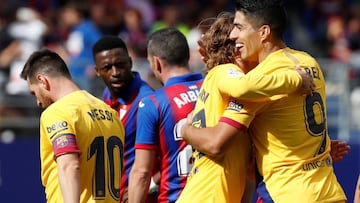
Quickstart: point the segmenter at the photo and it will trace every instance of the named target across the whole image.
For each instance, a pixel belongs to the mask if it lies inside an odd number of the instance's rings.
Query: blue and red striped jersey
[[[128,186],[128,180],[132,165],[133,165],[135,157],[135,151],[134,144],[135,146],[136,129],[136,125],[138,106],[139,101],[144,97],[152,93],[153,93],[153,89],[145,82],[141,79],[139,74],[137,72],[133,72],[135,76],[135,78],[130,87],[120,98],[112,98],[109,90],[106,86],[103,93],[103,100],[114,109],[118,112],[121,121],[125,129],[124,161],[124,166],[120,184],[120,199],[122,199],[125,190]]]
[[[135,148],[140,149],[156,150],[160,157],[160,170],[161,176],[160,180],[158,202],[160,203],[175,202],[178,198],[185,185],[188,173],[192,166],[192,147],[184,142],[178,132],[177,127],[181,122],[186,121],[187,116],[193,109],[195,105],[203,79],[202,73],[190,73],[184,75],[170,78],[163,87],[157,90],[153,94],[142,99],[139,105],[137,127],[137,132]]]

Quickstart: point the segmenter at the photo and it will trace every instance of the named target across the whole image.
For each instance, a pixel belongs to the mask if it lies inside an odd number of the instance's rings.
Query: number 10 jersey
[[[80,203],[86,203],[105,202],[114,203],[119,201],[119,185],[122,168],[124,136],[124,130],[116,111],[99,99],[84,91],[76,91],[62,98],[45,109],[41,116],[40,123],[40,145],[41,167],[42,182],[45,187],[46,197],[48,202],[63,202],[63,199],[58,178],[58,172],[57,168],[56,157],[68,153],[78,153],[80,161],[80,186],[81,192]]]

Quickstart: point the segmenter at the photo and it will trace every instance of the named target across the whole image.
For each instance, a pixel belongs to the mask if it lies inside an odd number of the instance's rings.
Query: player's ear
[[[95,64],[94,69],[97,77],[98,76],[99,78],[100,75],[99,70]]]
[[[268,38],[271,33],[271,29],[269,25],[262,25],[259,29],[259,34],[261,39],[264,40]]]
[[[39,74],[36,76],[36,78],[38,82],[41,87],[47,90],[50,90],[50,84],[47,77],[45,75]]]
[[[153,56],[154,58],[154,67],[156,71],[160,73],[162,72],[162,68],[163,64],[161,59],[159,57],[155,56]]]

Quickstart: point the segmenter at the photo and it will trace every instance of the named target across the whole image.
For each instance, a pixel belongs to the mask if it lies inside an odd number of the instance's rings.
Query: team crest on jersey
[[[235,111],[240,112],[240,111],[243,107],[242,103],[241,105],[237,100],[233,100],[231,101],[230,101],[228,106],[227,108],[228,110],[232,110]]]
[[[228,68],[228,75],[233,78],[239,77],[244,75],[244,73],[240,72],[240,71],[234,68],[230,68],[229,70]]]

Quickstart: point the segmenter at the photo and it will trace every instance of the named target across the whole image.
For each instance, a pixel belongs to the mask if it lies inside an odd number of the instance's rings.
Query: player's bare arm
[[[245,133],[238,129],[224,122],[218,122],[216,126],[212,127],[200,128],[195,127],[188,123],[183,126],[181,130],[181,134],[183,139],[194,148],[201,152],[211,156],[216,156],[222,154],[226,148],[226,146],[230,143],[232,138],[236,136],[245,136]]]
[[[134,164],[131,171],[129,179],[129,185],[128,190],[129,198],[128,196],[129,203],[141,203],[145,202],[148,192],[153,169],[155,161],[156,154],[155,150],[136,149],[135,152],[135,159]]]
[[[57,157],[56,160],[58,167],[58,175],[60,186],[62,192],[64,203],[78,203],[80,200],[80,164],[79,155],[76,153],[66,153],[68,154],[64,154]]]

